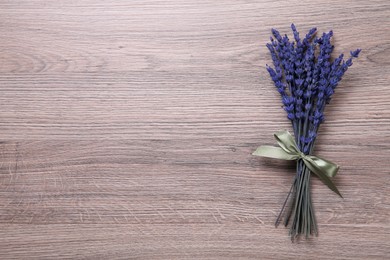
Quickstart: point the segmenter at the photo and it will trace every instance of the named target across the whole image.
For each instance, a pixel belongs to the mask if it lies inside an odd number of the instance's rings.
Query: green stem
[[[296,185],[296,180],[298,179],[294,178],[294,180],[292,184],[289,192],[284,202],[281,210],[275,222],[275,227],[277,227],[279,225],[282,214],[286,206],[288,200],[293,190],[295,185]]]

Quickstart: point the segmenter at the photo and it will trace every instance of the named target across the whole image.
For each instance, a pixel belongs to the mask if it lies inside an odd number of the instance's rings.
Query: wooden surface
[[[93,259],[385,259],[390,253],[390,115],[390,57],[389,2],[384,0],[372,1],[192,1],[184,0],[150,1],[19,1],[1,0],[0,8],[0,259],[53,259],[58,258]],[[321,129],[315,153],[343,165],[335,181],[345,198],[341,200],[316,179],[312,183],[314,202],[320,233],[319,237],[292,244],[284,227],[274,228],[273,223],[292,181],[294,166],[288,163],[256,158],[250,154],[259,144],[274,144],[273,133],[282,129],[290,129],[278,96],[265,70],[270,58],[265,46],[273,26],[288,34],[291,21],[303,32],[314,26],[321,32],[334,29],[336,53],[362,48],[362,55],[346,75],[327,111],[327,121]]]

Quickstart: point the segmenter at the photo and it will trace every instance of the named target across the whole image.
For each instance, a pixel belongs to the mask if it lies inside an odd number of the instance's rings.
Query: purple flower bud
[[[333,88],[328,88],[327,87],[326,92],[325,94],[327,98],[331,97],[332,96],[334,92]]]
[[[301,97],[303,94],[303,90],[301,89],[297,89],[299,90],[296,90],[295,94],[296,92],[296,96]]]
[[[311,138],[315,138],[317,136],[316,132],[312,131],[309,131],[309,137]]]
[[[293,32],[294,36],[295,39],[297,43],[300,42],[299,34],[294,24],[291,24],[291,28]]]
[[[307,103],[305,106],[305,110],[308,111],[311,109],[312,105],[311,103]]]
[[[295,73],[298,75],[302,75],[304,71],[302,70],[304,69],[299,68],[297,69],[296,69]],[[304,81],[303,78],[302,81]]]
[[[282,99],[283,104],[287,106],[294,103],[295,100],[294,97],[288,96],[283,96]]]
[[[284,108],[285,111],[289,113],[293,112],[294,110],[294,104],[289,104],[291,105],[286,105]]]
[[[361,51],[361,49],[356,49],[355,51],[351,51],[350,53],[352,57],[357,58],[359,54]]]
[[[317,99],[316,104],[317,107],[322,107],[324,104],[324,99]]]
[[[294,63],[294,64],[296,67],[301,67],[302,66],[304,62],[299,60],[296,60]],[[299,69],[301,68],[297,68]]]
[[[309,88],[308,91],[307,89],[304,95],[305,98],[310,98],[312,94],[312,92]]]
[[[321,87],[322,86],[326,86],[327,84],[327,80],[323,78],[322,78],[319,83]]]
[[[275,82],[275,86],[278,88],[284,88],[284,84],[279,80],[278,80],[276,81]]]
[[[293,113],[288,113],[287,118],[290,120],[294,120],[295,117]]]
[[[338,79],[336,77],[332,77],[330,80],[329,84],[331,88],[332,86],[333,90],[337,85],[338,83]]]
[[[322,118],[323,114],[317,110],[316,110],[314,114],[314,119],[318,119]]]
[[[297,86],[301,86],[303,84],[304,80],[302,79],[295,79],[295,83]]]
[[[295,116],[298,120],[299,119],[303,118],[304,114],[303,112],[297,112],[296,114],[295,112]]]
[[[271,31],[275,38],[280,42],[282,42],[282,38],[280,34],[276,29],[272,29]]]
[[[273,69],[267,65],[267,67],[266,68],[269,73],[272,79],[276,74],[277,73],[273,70],[275,69]]]

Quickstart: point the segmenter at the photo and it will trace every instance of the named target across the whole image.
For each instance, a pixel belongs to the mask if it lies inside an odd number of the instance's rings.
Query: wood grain
[[[390,253],[390,115],[390,61],[389,1],[316,1],[193,1],[183,0],[151,1],[4,1],[0,3],[0,209],[0,259],[345,259],[385,259]],[[335,181],[345,198],[338,198],[315,178],[312,183],[314,202],[320,233],[318,237],[292,244],[284,227],[274,228],[273,223],[289,188],[294,169],[290,163],[255,158],[250,154],[259,144],[272,144],[274,131],[290,128],[276,93],[264,68],[271,61],[265,46],[272,26],[287,34],[292,21],[302,32],[314,26],[321,31],[334,30],[336,53],[362,48],[362,55],[346,75],[327,111],[327,121],[321,129],[316,153],[343,166]]]

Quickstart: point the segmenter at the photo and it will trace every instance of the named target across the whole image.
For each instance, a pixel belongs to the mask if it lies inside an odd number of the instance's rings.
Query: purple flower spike
[[[276,39],[280,42],[282,42],[282,38],[280,34],[276,29],[272,29],[272,31],[271,29],[272,33]]]
[[[355,51],[351,51],[350,53],[353,58],[357,58],[359,54],[361,51],[361,49],[356,49]]]
[[[322,114],[326,104],[329,103],[343,75],[353,63],[353,59],[358,57],[361,50],[360,48],[350,52],[351,57],[345,61],[343,53],[332,61],[331,57],[334,47],[331,42],[333,31],[327,33],[323,33],[321,37],[316,38],[317,28],[311,28],[304,38],[299,38],[299,33],[295,25],[291,23],[291,28],[294,36],[294,40],[290,41],[287,35],[282,36],[278,30],[272,29],[271,43],[267,44],[267,47],[270,51],[274,67],[266,67],[269,73],[283,99],[283,104],[296,132],[300,129],[300,133],[304,133],[308,132],[303,127],[303,122],[307,119],[312,118],[317,115],[316,119],[308,120],[311,124],[306,124],[308,130],[316,132],[320,124],[323,120],[318,117],[318,113]]]

